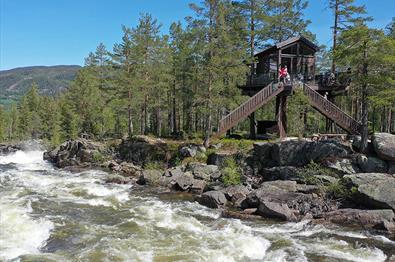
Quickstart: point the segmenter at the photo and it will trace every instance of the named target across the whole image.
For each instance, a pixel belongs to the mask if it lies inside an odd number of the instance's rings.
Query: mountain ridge
[[[36,83],[40,94],[54,96],[60,93],[69,87],[71,83],[74,79],[78,71],[82,67],[78,65],[56,65],[52,66],[34,66],[20,67],[4,70],[0,70],[0,104],[8,105],[19,100],[27,91],[33,83]]]

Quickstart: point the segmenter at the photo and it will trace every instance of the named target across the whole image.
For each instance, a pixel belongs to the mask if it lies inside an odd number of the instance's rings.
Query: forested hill
[[[54,95],[67,88],[75,77],[77,72],[82,67],[75,65],[59,65],[57,66],[38,66],[24,67],[1,71],[0,72],[0,104],[8,104],[17,100],[26,93],[33,83],[37,84],[40,94],[47,95]]]

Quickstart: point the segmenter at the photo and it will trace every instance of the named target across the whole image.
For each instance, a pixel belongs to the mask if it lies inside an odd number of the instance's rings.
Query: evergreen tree
[[[334,52],[336,51],[338,34],[343,31],[350,28],[367,21],[372,19],[367,17],[360,16],[367,13],[364,5],[360,6],[355,5],[355,0],[329,0],[329,7],[332,9],[334,18],[333,33],[333,38],[332,51]],[[332,69],[333,74],[336,70],[335,58],[332,61]]]
[[[353,65],[356,67],[353,71],[353,85],[359,92],[359,96],[361,97],[362,115],[362,123],[363,127],[361,131],[362,135],[361,150],[365,151],[367,147],[368,131],[368,114],[369,110],[368,103],[368,97],[373,91],[378,86],[383,84],[382,68],[384,64],[385,56],[383,56],[382,47],[383,39],[384,35],[382,31],[375,29],[370,29],[364,24],[343,31],[339,38],[339,46],[336,48],[335,57],[342,65]]]

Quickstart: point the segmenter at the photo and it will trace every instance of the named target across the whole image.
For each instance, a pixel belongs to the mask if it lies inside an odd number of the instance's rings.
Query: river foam
[[[320,225],[314,225],[307,221],[296,223],[275,223],[268,221],[244,221],[221,218],[220,211],[207,208],[193,202],[169,199],[163,200],[157,195],[145,191],[137,190],[130,185],[105,184],[106,172],[95,170],[74,173],[58,170],[42,159],[42,151],[18,152],[5,156],[0,156],[0,260],[11,260],[15,259],[40,261],[48,259],[54,261],[258,261],[367,261],[377,262],[386,260],[391,249],[395,250],[395,242],[383,236],[372,236],[365,232],[351,231],[336,227],[330,228]]]

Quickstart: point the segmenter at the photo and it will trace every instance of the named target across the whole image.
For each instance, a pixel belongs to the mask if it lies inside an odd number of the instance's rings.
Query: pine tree
[[[368,97],[372,92],[374,88],[383,83],[382,73],[383,59],[381,45],[384,35],[382,31],[375,29],[370,29],[364,24],[343,31],[339,38],[339,44],[335,52],[335,58],[343,65],[353,65],[356,67],[353,71],[353,81],[352,83],[359,92],[359,95],[361,99],[362,113],[362,124],[363,126],[361,132],[362,136],[361,151],[365,151],[367,147],[368,131],[368,114],[369,110],[368,101]]]
[[[329,0],[329,7],[332,9],[334,18],[333,33],[333,38],[332,51],[334,52],[336,51],[338,34],[345,30],[372,19],[368,17],[363,17],[360,15],[366,14],[365,6],[358,6],[354,4],[355,0]],[[332,61],[332,72],[335,73],[336,69],[336,63],[334,58]]]
[[[293,36],[302,34],[306,36],[311,40],[315,41],[315,36],[307,30],[307,27],[312,21],[304,19],[304,12],[308,5],[308,1],[304,0],[268,0],[267,6],[269,10],[267,18],[267,27],[269,30],[267,33],[268,38],[274,41],[275,43],[283,41]]]

